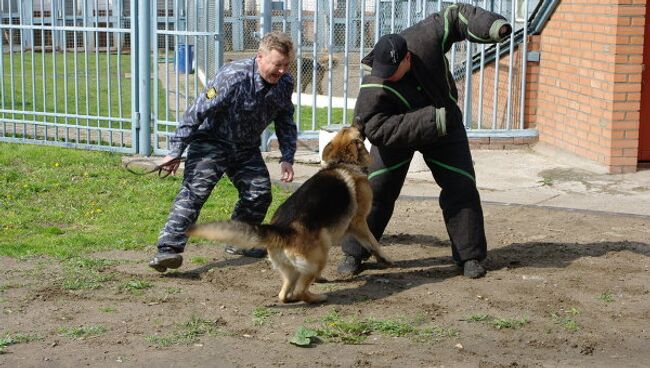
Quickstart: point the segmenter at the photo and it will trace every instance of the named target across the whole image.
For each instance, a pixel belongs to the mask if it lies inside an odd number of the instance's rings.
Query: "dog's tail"
[[[251,224],[233,220],[229,221],[213,222],[194,225],[187,231],[187,235],[200,237],[218,242],[222,242],[244,247],[258,247],[271,248],[282,247],[290,242],[295,234],[293,229],[270,224]]]

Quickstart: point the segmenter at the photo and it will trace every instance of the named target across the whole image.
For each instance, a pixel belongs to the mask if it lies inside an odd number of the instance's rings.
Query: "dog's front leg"
[[[395,264],[383,251],[380,244],[379,244],[370,230],[365,219],[361,220],[355,220],[351,224],[349,231],[362,246],[370,252],[375,257],[378,262],[391,266]]]

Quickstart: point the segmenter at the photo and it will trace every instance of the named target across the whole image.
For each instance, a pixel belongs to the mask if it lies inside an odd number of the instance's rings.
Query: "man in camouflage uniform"
[[[436,182],[441,188],[439,201],[451,243],[453,260],[462,269],[465,276],[471,278],[483,277],[486,272],[480,262],[486,257],[487,250],[483,215],[467,135],[463,126],[462,115],[457,103],[458,93],[445,55],[456,42],[466,40],[481,43],[495,43],[509,35],[513,29],[502,16],[467,4],[454,4],[397,34],[386,35],[379,40],[370,54],[363,59],[362,63],[372,66],[372,72],[363,79],[355,108],[355,122],[373,145],[371,149],[370,183],[373,190],[373,205],[367,220],[370,229],[376,238],[380,239],[389,221],[415,151],[421,152]],[[337,269],[342,274],[356,274],[362,271],[362,261],[370,256],[354,238],[346,237],[341,247],[346,256]]]
[[[294,108],[291,99],[294,86],[292,77],[285,73],[294,57],[293,44],[289,36],[281,32],[271,32],[262,37],[257,56],[232,62],[220,69],[215,77],[207,83],[206,89],[186,112],[174,135],[170,140],[172,149],[163,161],[163,169],[173,173],[178,169],[178,159],[188,147],[183,183],[174,201],[167,221],[160,233],[157,245],[158,252],[148,265],[160,272],[180,267],[182,263],[182,253],[187,241],[186,231],[198,218],[201,208],[224,173],[229,177],[239,192],[239,198],[231,217],[234,220],[256,223],[262,222],[272,199],[270,177],[260,151],[261,133],[273,120],[281,152],[281,181],[291,182],[294,175],[292,165],[296,149],[297,129],[293,119]],[[230,248],[233,253],[264,257],[265,250],[248,249],[248,252]]]

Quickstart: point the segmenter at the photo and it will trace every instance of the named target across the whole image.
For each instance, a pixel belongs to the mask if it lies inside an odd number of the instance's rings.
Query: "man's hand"
[[[499,37],[502,39],[510,35],[512,31],[512,28],[510,24],[504,24],[499,30]]]
[[[168,155],[164,157],[162,162],[160,166],[165,171],[171,173],[171,175],[175,175],[177,170],[180,165],[181,160],[174,160],[178,157],[176,157]]]
[[[292,182],[294,178],[294,173],[292,164],[291,164],[287,162],[281,162],[280,165],[281,173],[280,180],[283,182]]]

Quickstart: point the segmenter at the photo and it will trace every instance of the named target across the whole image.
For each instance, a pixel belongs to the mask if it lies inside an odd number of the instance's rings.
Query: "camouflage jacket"
[[[273,120],[282,156],[281,161],[292,163],[296,149],[297,129],[293,119],[294,108],[291,97],[294,86],[292,76],[284,74],[276,85],[265,83],[257,69],[257,64],[254,57],[231,62],[222,67],[213,79],[208,82],[205,91],[198,96],[191,107],[187,110],[175,133],[171,138],[171,155],[178,157],[194,139],[200,138],[217,140],[228,144],[234,151],[259,147],[261,143],[260,135]]]

